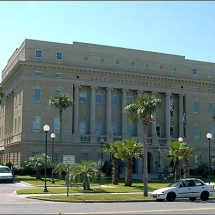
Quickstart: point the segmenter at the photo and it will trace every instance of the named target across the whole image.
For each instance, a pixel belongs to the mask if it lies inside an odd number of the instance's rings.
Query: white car
[[[3,181],[7,182],[5,181],[12,183],[13,181],[13,175],[9,167],[7,166],[0,165],[0,181],[4,182]]]
[[[211,196],[214,192],[214,186],[208,183],[206,183],[199,179],[195,178],[188,178],[186,179],[180,179],[180,180],[170,184],[167,187],[158,189],[152,192],[151,195],[153,198],[160,202],[165,200],[170,202],[175,201],[176,198],[188,198],[192,201],[194,201],[198,198],[199,198],[203,201],[207,201],[210,195]]]

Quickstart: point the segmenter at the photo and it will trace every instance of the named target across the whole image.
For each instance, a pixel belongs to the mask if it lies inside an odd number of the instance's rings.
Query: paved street
[[[29,188],[29,186],[21,183],[16,182],[11,184],[4,183],[0,184],[0,194],[1,198],[0,203],[0,214],[156,214],[209,214],[215,214],[215,200],[210,200],[206,202],[199,201],[191,202],[188,201],[184,202],[179,201],[173,202],[138,202],[116,203],[60,203],[37,200],[28,199],[22,196],[18,196],[14,194],[14,190]]]

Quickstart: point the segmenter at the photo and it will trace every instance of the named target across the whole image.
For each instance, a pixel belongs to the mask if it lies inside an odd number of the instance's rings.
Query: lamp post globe
[[[44,125],[43,130],[44,130],[46,135],[45,136],[45,183],[43,192],[48,192],[47,185],[46,187],[46,182],[47,168],[47,134],[50,129],[50,126],[48,125]]]
[[[179,137],[178,140],[179,142],[183,142],[183,138],[181,137]]]
[[[210,183],[210,167],[211,169],[210,164],[210,141],[212,137],[212,134],[211,133],[207,133],[206,136],[208,140],[208,175],[209,185]]]
[[[52,141],[52,176],[51,183],[54,184],[55,183],[53,175],[54,161],[54,140],[56,136],[55,133],[51,133],[51,136],[50,134]]]

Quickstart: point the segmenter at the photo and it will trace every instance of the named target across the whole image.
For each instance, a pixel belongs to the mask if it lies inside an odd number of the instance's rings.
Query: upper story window
[[[212,139],[214,139],[214,126],[210,126],[209,129],[209,133],[213,134],[212,135]]]
[[[63,53],[61,52],[56,52],[56,60],[63,60]]]
[[[200,126],[198,125],[194,125],[194,139],[200,139]]]
[[[194,101],[194,113],[200,113],[200,102],[198,101]]]
[[[42,71],[35,71],[35,76],[38,77],[42,77]]]
[[[103,95],[101,94],[96,94],[95,103],[98,104],[103,104]]]
[[[129,137],[133,136],[133,125],[131,124],[127,124],[127,130],[128,136],[131,136]]]
[[[118,135],[118,127],[116,122],[112,122],[112,134],[114,135]]]
[[[41,88],[34,88],[34,98],[33,96],[34,102],[41,102],[42,90]]]
[[[35,50],[35,58],[42,58],[42,53],[43,55],[42,51],[43,50]]]
[[[56,73],[55,77],[58,78],[62,78],[62,73]]]
[[[96,135],[102,135],[102,122],[101,121],[97,121],[96,124]]]
[[[120,61],[118,60],[116,60],[116,64],[119,65],[120,63]]]
[[[133,96],[127,96],[126,101],[127,99],[127,104],[129,102],[133,102]]]
[[[55,89],[55,95],[60,94],[62,94],[62,90],[60,89]]]
[[[60,133],[60,117],[54,117],[54,133]]]
[[[41,126],[41,117],[39,116],[33,116],[33,132],[40,132]]]
[[[111,98],[111,104],[115,106],[119,105],[118,104],[118,96],[116,95],[112,95]]]
[[[214,103],[212,102],[210,102],[208,106],[209,110],[208,108],[209,114],[214,114]]]
[[[194,68],[192,71],[193,76],[198,76],[198,69]]]
[[[164,69],[163,68],[163,66],[160,66],[160,70]]]
[[[212,88],[208,88],[208,92],[211,93],[215,92],[214,91],[214,89]]]
[[[134,62],[131,62],[130,64],[133,68],[135,66]]]
[[[174,127],[171,126],[170,129],[170,136],[173,137],[174,137]]]
[[[86,121],[80,121],[79,124],[79,133],[82,134],[86,134]]]
[[[207,77],[210,78],[214,77],[213,76],[213,72],[212,71],[208,71],[207,73]]]
[[[193,89],[196,93],[197,92],[199,91],[199,87],[193,87]]]
[[[161,130],[160,126],[156,126],[156,132],[158,137],[161,137]]]
[[[86,92],[80,92],[79,97],[79,103],[87,103],[87,96]]]

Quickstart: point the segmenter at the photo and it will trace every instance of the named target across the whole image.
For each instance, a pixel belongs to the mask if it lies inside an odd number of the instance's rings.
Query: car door
[[[190,183],[186,180],[184,181],[178,186],[177,191],[177,197],[180,198],[188,198],[192,197],[191,189],[192,188],[188,186],[189,184]]]

